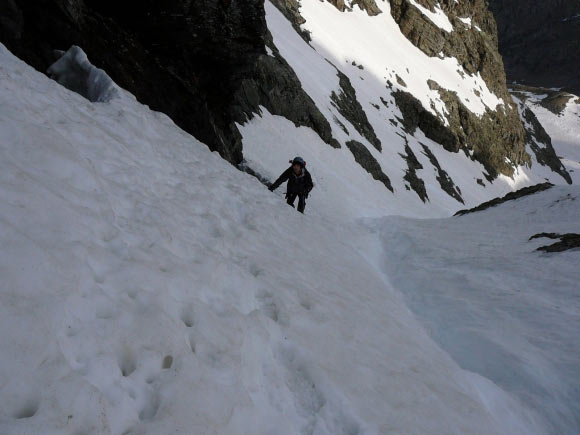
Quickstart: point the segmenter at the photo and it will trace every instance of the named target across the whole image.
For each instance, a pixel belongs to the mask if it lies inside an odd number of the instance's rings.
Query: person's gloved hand
[[[268,187],[268,190],[271,192],[275,191],[274,190],[274,186],[272,185]]]

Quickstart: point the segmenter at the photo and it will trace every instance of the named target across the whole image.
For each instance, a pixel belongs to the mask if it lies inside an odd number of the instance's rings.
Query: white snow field
[[[565,180],[543,167],[518,168],[515,177],[486,181],[483,167],[463,153],[450,153],[418,132],[406,140],[424,169],[418,170],[430,198],[426,204],[405,187],[404,139],[389,120],[401,116],[385,83],[410,92],[443,120],[446,112],[437,92],[426,86],[429,78],[456,92],[467,107],[478,114],[508,105],[488,90],[481,77],[462,74],[456,58],[429,58],[402,36],[384,1],[377,3],[384,13],[372,18],[357,8],[345,14],[325,2],[303,1],[301,11],[312,37],[312,47],[305,43],[279,11],[266,1],[268,24],[278,50],[295,70],[304,88],[330,123],[342,149],[332,149],[311,130],[266,112],[240,127],[249,166],[273,180],[286,167],[288,159],[302,154],[317,183],[303,216],[284,204],[281,190],[274,196],[254,178],[239,171],[175,126],[167,116],[149,110],[89,63],[81,49],[74,48],[51,69],[55,78],[85,94],[93,103],[34,70],[0,47],[0,434],[428,434],[577,434],[580,430],[580,251],[541,255],[534,248],[554,241],[528,238],[538,232],[579,232],[580,192],[577,187],[559,187],[471,215],[448,218],[455,211],[545,179],[562,184]],[[577,183],[580,172],[578,106],[570,103],[563,118],[532,106]],[[331,104],[329,95],[340,90],[336,67],[348,76],[383,148],[379,153]],[[394,195],[359,166],[344,143],[352,138],[365,145],[392,181]],[[439,188],[437,172],[420,145],[426,145],[462,192],[463,205]],[[446,30],[448,19],[440,8],[426,15]],[[70,62],[81,64],[85,79],[68,75]],[[346,125],[347,135],[333,118]]]
[[[240,172],[177,127],[164,115],[151,111],[122,90],[108,103],[91,103],[19,61],[0,45],[0,404],[0,433],[5,434],[213,434],[546,433],[540,416],[518,398],[482,376],[462,368],[431,339],[377,266],[380,249],[377,238],[355,222],[298,214],[249,175]]]
[[[447,219],[425,220],[391,217],[371,223],[384,245],[384,257],[381,263],[393,286],[404,293],[407,304],[435,340],[463,368],[485,377],[531,406],[544,418],[549,434],[576,434],[580,429],[580,249],[554,254],[539,253],[535,249],[558,241],[545,238],[529,240],[531,236],[540,233],[580,233],[580,187],[558,187],[483,211]]]

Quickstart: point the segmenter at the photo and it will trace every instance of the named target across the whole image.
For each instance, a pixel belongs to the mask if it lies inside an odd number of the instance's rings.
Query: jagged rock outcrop
[[[495,198],[489,201],[487,201],[473,208],[469,209],[461,210],[455,213],[454,216],[461,216],[472,213],[482,211],[487,209],[504,203],[508,201],[512,201],[530,195],[550,189],[554,186],[552,183],[548,182],[522,188],[514,192],[510,192],[502,197]]]
[[[513,164],[530,164],[531,160],[525,149],[525,131],[523,127],[516,108],[511,106],[500,108],[496,111],[487,110],[483,116],[479,117],[465,107],[455,93],[441,88],[434,82],[429,82],[430,88],[438,90],[441,98],[446,105],[448,112],[447,118],[450,124],[449,131],[457,138],[460,148],[466,148],[473,151],[472,156],[483,164],[489,175],[493,178],[500,174],[512,175],[514,169]],[[503,101],[512,101],[508,95],[509,100]]]
[[[473,150],[473,157],[482,163],[492,178],[500,174],[513,175],[513,164],[529,164],[530,160],[525,150],[525,133],[516,108],[511,102],[511,98],[507,89],[502,60],[497,48],[497,34],[494,20],[484,0],[465,1],[445,0],[440,2],[433,0],[416,0],[419,4],[433,11],[438,4],[444,12],[453,26],[453,31],[448,32],[434,24],[416,7],[407,0],[391,0],[391,13],[404,35],[415,45],[429,56],[438,56],[442,53],[448,57],[455,57],[468,74],[480,74],[490,90],[503,100],[505,104],[496,111],[488,109],[482,117],[477,116],[468,110],[454,93],[442,88],[434,81],[429,82],[430,88],[438,91],[449,112],[448,119],[451,125],[447,128],[438,118],[431,117],[404,93],[395,96],[404,116],[423,120],[411,122],[420,126],[427,136],[441,143],[447,150],[456,151],[466,147]],[[461,18],[470,20],[467,25]],[[446,134],[443,129],[449,130]]]
[[[380,14],[381,10],[377,6],[374,0],[350,0],[350,6],[343,0],[326,0],[332,4],[341,11],[350,10],[355,6],[357,6],[368,13],[368,15],[373,16]]]
[[[408,190],[412,189],[424,203],[429,200],[424,181],[418,176],[416,171],[423,168],[422,164],[418,160],[416,156],[410,147],[407,138],[404,136],[405,144],[405,154],[400,153],[400,155],[407,163],[408,168],[405,172],[403,179],[409,184],[405,186]]]
[[[455,184],[449,175],[441,166],[439,162],[433,153],[427,145],[420,143],[423,149],[423,153],[427,156],[430,162],[437,171],[436,179],[440,185],[441,189],[447,193],[450,196],[463,204],[465,203],[461,195],[461,189],[457,186]]]
[[[492,14],[488,11],[486,2],[482,0],[463,1],[447,0],[438,1],[434,0],[415,0],[420,4],[429,9],[434,11],[437,4],[444,11],[453,26],[453,32],[447,32],[438,27],[407,0],[391,0],[391,14],[400,27],[403,34],[415,45],[429,56],[438,56],[441,52],[448,57],[455,57],[468,74],[474,74],[479,72],[492,92],[501,97],[507,95],[506,83],[502,59],[497,48],[498,43],[496,25]],[[470,18],[471,24],[467,24],[460,19]]]
[[[499,50],[503,56],[508,80],[535,86],[553,87],[562,87],[566,90],[575,94],[580,94],[580,76],[577,69],[580,64],[580,3],[576,0],[549,0],[538,2],[530,2],[523,0],[490,0],[490,7],[497,22],[499,37]]]
[[[453,152],[459,151],[461,145],[457,136],[452,133],[443,123],[440,119],[424,108],[420,101],[410,93],[401,90],[397,90],[392,93],[396,103],[403,116],[401,120],[404,130],[413,136],[417,128],[421,129],[427,137],[442,145],[447,150]]]
[[[376,180],[380,181],[386,188],[392,192],[394,192],[390,179],[382,170],[380,165],[367,148],[361,143],[354,140],[346,141],[346,145],[352,153],[356,162],[372,176]]]
[[[296,31],[306,42],[310,42],[311,39],[308,31],[302,29],[300,26],[305,23],[305,20],[300,13],[300,4],[299,0],[271,0],[272,4],[278,8],[282,13],[291,23],[293,27]]]
[[[333,104],[342,116],[350,122],[358,132],[374,146],[378,151],[382,151],[382,145],[367,117],[366,113],[357,99],[356,92],[347,76],[341,72],[336,70],[339,78],[340,94],[333,92],[330,97]]]
[[[570,175],[561,161],[557,156],[552,144],[550,137],[544,129],[531,109],[525,107],[522,114],[529,128],[526,128],[526,134],[527,140],[539,163],[550,168],[554,172],[558,173],[565,179],[568,184],[572,184],[572,180]]]
[[[575,250],[580,249],[580,234],[572,233],[563,234],[553,233],[540,233],[532,236],[528,239],[531,240],[541,238],[546,238],[554,240],[558,239],[559,241],[550,245],[542,246],[536,249],[538,251],[542,251],[550,253],[553,252],[561,252],[569,250]]]
[[[519,118],[515,119],[517,112],[507,115],[502,110],[494,116],[487,113],[480,118],[467,109],[459,100],[454,93],[440,88],[434,82],[432,86],[437,86],[442,100],[446,103],[450,125],[446,127],[441,119],[426,110],[414,96],[407,92],[398,90],[393,93],[395,101],[403,116],[402,122],[405,129],[409,134],[414,134],[417,127],[421,129],[427,137],[439,143],[448,151],[455,152],[462,150],[472,152],[472,157],[482,163],[491,180],[501,173],[512,175],[514,168],[512,162],[531,162],[524,148],[520,148],[520,134],[524,134]],[[510,129],[510,124],[517,126]],[[506,119],[509,115],[512,119]]]

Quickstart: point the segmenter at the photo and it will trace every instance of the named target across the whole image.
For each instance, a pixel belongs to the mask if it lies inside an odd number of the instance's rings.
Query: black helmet
[[[291,161],[291,162],[294,166],[294,164],[298,164],[302,167],[305,167],[305,163],[306,164],[303,158],[298,156]]]

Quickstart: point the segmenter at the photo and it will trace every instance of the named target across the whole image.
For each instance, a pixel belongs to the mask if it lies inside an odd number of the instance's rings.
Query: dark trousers
[[[288,193],[287,196],[287,202],[290,206],[294,207],[294,203],[297,196],[299,198],[297,210],[302,213],[304,213],[305,207],[305,203],[306,195],[302,194],[292,193]]]

